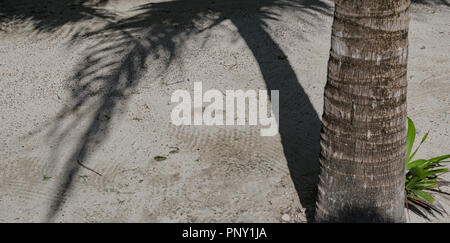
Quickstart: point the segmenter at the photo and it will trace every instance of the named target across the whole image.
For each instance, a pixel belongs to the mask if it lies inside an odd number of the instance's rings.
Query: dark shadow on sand
[[[18,11],[0,11],[0,19],[5,21],[13,18],[34,21],[36,30],[41,31],[53,32],[65,24],[93,18],[108,22],[105,27],[86,34],[96,40],[94,44],[85,50],[84,58],[75,69],[73,77],[67,81],[67,86],[71,88],[71,105],[59,113],[49,130],[49,136],[53,138],[56,144],[63,144],[71,130],[79,129],[81,135],[77,141],[75,147],[66,161],[59,161],[61,146],[55,146],[51,159],[51,163],[64,163],[64,170],[59,188],[55,193],[57,196],[50,206],[46,221],[52,221],[63,205],[64,199],[73,187],[74,180],[80,169],[80,163],[88,165],[89,156],[98,144],[103,142],[109,133],[110,120],[119,106],[126,102],[132,93],[132,89],[140,82],[140,76],[146,69],[146,61],[150,58],[164,60],[166,65],[160,69],[161,73],[171,64],[183,39],[214,27],[227,19],[232,22],[254,56],[269,90],[280,90],[279,130],[285,157],[301,203],[306,209],[307,217],[310,222],[314,213],[315,198],[318,172],[319,136],[321,122],[293,69],[288,57],[267,31],[267,21],[281,21],[272,9],[287,9],[297,12],[299,21],[306,23],[304,15],[330,14],[330,6],[318,0],[232,0],[228,1],[210,0],[179,0],[140,5],[133,16],[116,22],[111,20],[115,15],[101,10],[96,6],[76,4],[77,1],[49,1],[45,4],[32,0],[18,0],[22,6],[30,6],[35,10],[22,13],[18,4]],[[211,24],[205,29],[198,29],[195,22],[207,19]],[[75,112],[78,116],[68,125],[63,125],[63,120]],[[67,6],[71,6],[73,13],[58,17],[66,11]],[[105,55],[118,57],[107,59],[100,58]],[[73,39],[79,39],[80,35],[75,33]],[[108,0],[102,0],[98,4],[104,4]],[[81,123],[87,124],[81,129]],[[36,13],[47,13],[43,16]],[[11,5],[13,1],[6,1]]]

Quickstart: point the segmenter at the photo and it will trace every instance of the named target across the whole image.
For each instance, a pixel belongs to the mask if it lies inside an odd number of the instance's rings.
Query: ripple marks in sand
[[[46,162],[36,157],[23,157],[11,161],[3,162],[0,166],[0,186],[3,196],[8,197],[8,200],[20,202],[44,204],[53,200],[65,200],[54,193],[54,182],[56,178],[56,170],[48,166]]]
[[[270,137],[260,137],[260,128],[256,127],[246,127],[237,129],[232,127],[207,127],[185,126],[177,126],[169,125],[169,134],[179,142],[179,146],[189,151],[195,151],[199,153],[202,158],[213,162],[230,163],[229,167],[231,171],[236,173],[257,172],[257,171],[264,172],[272,171],[281,172],[285,175],[289,173],[283,153],[283,150],[278,136]]]

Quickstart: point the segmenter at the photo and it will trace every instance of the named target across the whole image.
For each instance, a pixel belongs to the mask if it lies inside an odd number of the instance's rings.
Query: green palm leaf
[[[416,130],[413,122],[408,116],[408,121],[407,138],[406,143],[407,151],[406,157],[407,159],[407,163],[410,159],[410,156],[414,142],[416,134]]]

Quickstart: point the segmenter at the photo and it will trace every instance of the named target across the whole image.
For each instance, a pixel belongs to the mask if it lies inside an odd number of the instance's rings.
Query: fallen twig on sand
[[[100,176],[101,176],[103,175],[98,172],[88,167],[83,164],[78,160],[77,159],[77,163],[81,166],[91,171]]]

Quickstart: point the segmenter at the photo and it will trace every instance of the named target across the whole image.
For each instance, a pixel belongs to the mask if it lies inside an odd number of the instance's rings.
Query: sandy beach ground
[[[306,222],[311,213],[311,204],[317,169],[318,144],[331,31],[333,3],[329,1],[300,0],[296,1],[255,0],[241,1],[196,0],[158,1],[150,0],[114,1],[42,1],[19,0],[0,2],[0,222],[302,222]],[[450,97],[450,5],[443,1],[416,1],[411,8],[411,15],[408,75],[408,115],[415,121],[419,138],[429,130],[430,136],[416,157],[429,157],[449,153]],[[173,126],[170,121],[170,113],[175,104],[170,102],[171,94],[178,89],[193,91],[194,82],[202,82],[203,89],[232,90],[280,89],[280,134],[270,137],[260,137],[261,126]],[[450,222],[450,216],[431,218],[431,222]],[[450,212],[450,198],[440,198],[442,205]],[[426,221],[410,213],[409,222],[422,222]]]

